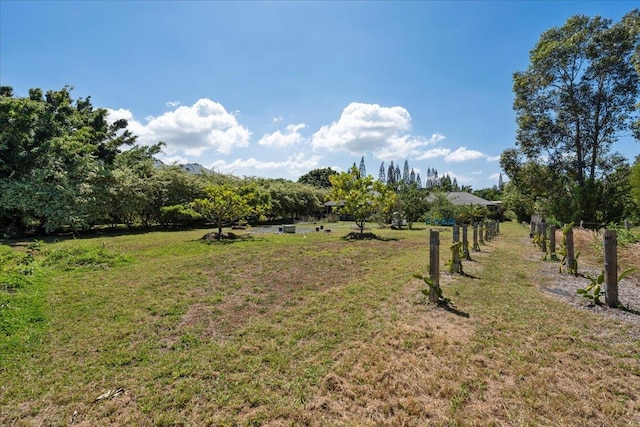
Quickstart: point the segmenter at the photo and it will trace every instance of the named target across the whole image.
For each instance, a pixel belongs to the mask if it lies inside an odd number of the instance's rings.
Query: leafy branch
[[[419,274],[413,274],[415,278],[423,280],[428,287],[425,289],[421,289],[422,294],[426,297],[427,301],[430,301],[430,296],[433,291],[437,296],[437,301],[435,302],[437,306],[442,307],[454,306],[455,304],[451,299],[443,296],[442,289],[436,284],[428,277],[423,276]]]
[[[594,302],[594,304],[601,305],[602,303],[600,299],[604,294],[603,285],[605,278],[605,274],[604,270],[596,277],[592,276],[585,272],[585,277],[590,281],[585,288],[581,288],[577,290],[577,294],[578,294]],[[630,268],[625,270],[616,278],[616,282],[619,282],[627,276],[638,270],[636,268]]]

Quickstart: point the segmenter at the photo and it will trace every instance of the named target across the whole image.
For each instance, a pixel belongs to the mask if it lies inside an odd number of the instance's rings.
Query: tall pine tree
[[[382,161],[380,166],[379,173],[378,181],[383,182],[381,183],[386,183],[386,176],[385,172],[384,161]]]

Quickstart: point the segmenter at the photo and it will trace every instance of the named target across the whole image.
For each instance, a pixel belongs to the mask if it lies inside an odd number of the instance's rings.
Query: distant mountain
[[[207,168],[197,163],[189,163],[177,165],[187,172],[194,174],[207,173],[211,173],[214,171]],[[155,166],[160,167],[167,166],[165,163],[159,160],[155,159]]]

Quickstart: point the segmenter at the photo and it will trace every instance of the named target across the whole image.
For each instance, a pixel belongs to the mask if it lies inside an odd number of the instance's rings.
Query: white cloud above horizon
[[[385,162],[406,159],[410,161],[438,160],[450,164],[484,159],[490,161],[495,159],[479,151],[462,146],[454,150],[445,146],[446,138],[444,134],[436,132],[427,137],[411,133],[411,117],[408,111],[400,106],[391,107],[353,102],[344,108],[339,119],[328,125],[323,125],[310,136],[303,135],[308,128],[305,122],[292,123],[274,131],[265,133],[257,142],[251,142],[252,133],[247,126],[239,123],[236,110],[231,114],[219,103],[203,97],[190,106],[181,106],[177,101],[173,102],[176,107],[157,116],[150,116],[145,119],[146,123],[136,120],[132,112],[123,108],[116,110],[109,109],[108,120],[127,119],[131,132],[138,136],[138,142],[143,145],[150,145],[162,141],[167,144],[158,158],[168,164],[200,163],[220,172],[251,176],[267,175],[294,178],[321,166],[321,161],[332,162],[331,157],[343,153],[358,157],[367,153],[375,159]],[[215,153],[223,155],[238,154],[237,158],[232,161],[211,157]],[[277,126],[283,121],[282,116],[276,116],[267,126]],[[459,181],[468,182],[473,179],[461,174]],[[346,170],[347,166],[333,166],[335,170]],[[247,148],[254,143],[249,152],[238,150]],[[296,154],[291,154],[292,147],[296,147]]]
[[[307,127],[303,122],[298,124],[293,124],[286,126],[284,134],[279,130],[269,134],[265,134],[258,142],[259,145],[270,147],[276,147],[281,148],[302,143],[305,139],[299,131]]]
[[[166,142],[165,153],[171,155],[182,152],[189,156],[200,156],[204,151],[212,150],[221,154],[229,154],[234,147],[247,147],[252,133],[246,128],[239,124],[235,116],[227,111],[222,105],[207,98],[202,98],[191,106],[179,106],[175,110],[166,112],[156,117],[148,117],[146,125],[137,121],[131,112],[124,109],[114,110],[108,109],[110,121],[125,117],[128,121],[130,130],[138,136],[138,142],[144,145],[151,145],[161,141]]]
[[[286,170],[289,174],[289,178],[296,178],[305,173],[311,170],[319,167],[319,162],[322,156],[315,156],[307,157],[305,153],[298,152],[290,156],[284,161],[262,161],[253,157],[245,160],[241,159],[237,159],[231,162],[227,162],[223,160],[217,160],[208,166],[217,172],[234,174],[238,174],[238,171],[247,170],[267,171]]]

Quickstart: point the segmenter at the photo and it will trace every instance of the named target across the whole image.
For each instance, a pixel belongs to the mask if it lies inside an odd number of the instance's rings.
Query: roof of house
[[[474,205],[495,206],[499,206],[502,202],[489,201],[487,200],[467,192],[447,192],[446,195],[448,200],[454,205]],[[427,199],[433,200],[433,196],[431,194]]]

